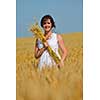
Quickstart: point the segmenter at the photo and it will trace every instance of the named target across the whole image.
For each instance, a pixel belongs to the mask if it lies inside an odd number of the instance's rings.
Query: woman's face
[[[50,19],[47,19],[43,24],[43,28],[45,32],[47,32],[51,31],[52,27],[52,23],[51,23]]]

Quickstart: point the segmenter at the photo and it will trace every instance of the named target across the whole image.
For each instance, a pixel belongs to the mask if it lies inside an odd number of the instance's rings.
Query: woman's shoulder
[[[53,32],[53,34],[59,37],[60,36],[62,35],[59,33],[57,33]]]
[[[58,35],[58,33],[53,33],[53,37],[54,36],[58,38],[59,33]]]
[[[40,39],[37,39],[36,42],[36,44],[39,49],[43,48],[43,45]]]
[[[62,38],[61,34],[57,33],[53,33],[54,37],[55,36],[57,40],[58,41],[62,40]]]
[[[40,39],[37,38],[36,41],[37,46],[38,45],[42,43]]]
[[[36,40],[37,43],[42,41],[38,38]]]
[[[62,38],[61,34],[57,34],[57,40],[62,40]]]

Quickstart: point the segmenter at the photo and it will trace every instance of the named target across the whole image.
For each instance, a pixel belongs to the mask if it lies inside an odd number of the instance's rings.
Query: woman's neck
[[[52,31],[48,31],[50,32],[45,32],[45,35],[46,39],[49,39],[52,33]]]

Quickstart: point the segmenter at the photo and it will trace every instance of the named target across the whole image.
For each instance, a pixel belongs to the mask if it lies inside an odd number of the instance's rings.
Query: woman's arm
[[[59,46],[62,53],[61,59],[61,63],[63,63],[67,56],[67,50],[65,46],[64,42],[61,36],[61,35],[58,34],[57,37]]]
[[[35,49],[35,58],[38,59],[43,53],[47,48],[49,46],[45,44],[47,43],[45,43],[43,48],[39,49],[37,43],[38,40],[36,40]]]

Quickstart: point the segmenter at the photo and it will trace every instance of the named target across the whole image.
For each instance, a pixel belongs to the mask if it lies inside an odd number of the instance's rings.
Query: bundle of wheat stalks
[[[43,44],[46,42],[46,39],[43,33],[41,28],[39,26],[37,22],[36,24],[32,25],[32,28],[31,26],[30,31],[34,34],[41,40]],[[56,63],[57,64],[59,64],[60,60],[58,56],[56,54],[49,45],[47,49],[50,55]]]

